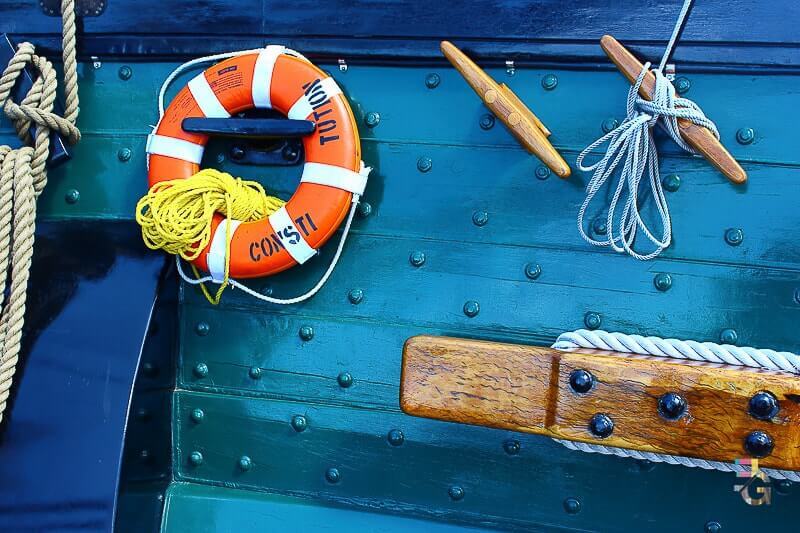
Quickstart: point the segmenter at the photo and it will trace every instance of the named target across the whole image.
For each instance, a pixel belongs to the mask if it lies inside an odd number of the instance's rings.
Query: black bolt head
[[[239,160],[243,159],[245,155],[245,151],[242,147],[238,146],[233,146],[230,150],[230,157],[235,160]]]
[[[606,438],[612,434],[614,427],[614,422],[607,414],[599,413],[594,415],[590,421],[589,428],[592,434],[600,438]]]
[[[762,458],[770,455],[774,447],[774,441],[768,434],[763,431],[753,431],[745,437],[744,447],[746,452],[750,455],[757,458]]]
[[[682,416],[685,413],[687,405],[685,398],[678,394],[673,392],[668,392],[661,396],[658,401],[658,411],[660,415],[669,420],[676,420]]]
[[[593,386],[594,382],[594,376],[588,371],[582,369],[578,369],[571,372],[569,380],[570,386],[575,392],[582,394],[589,392]]]
[[[780,408],[779,403],[775,395],[767,391],[760,391],[751,398],[749,404],[749,411],[750,415],[759,420],[769,420],[775,417],[778,413]]]

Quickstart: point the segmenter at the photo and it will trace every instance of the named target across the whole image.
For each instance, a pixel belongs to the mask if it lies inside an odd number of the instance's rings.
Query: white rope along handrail
[[[582,239],[595,246],[609,246],[617,252],[624,252],[640,260],[648,260],[657,256],[671,244],[672,225],[659,173],[658,154],[652,132],[654,126],[659,122],[671,137],[683,150],[695,154],[695,150],[685,143],[679,132],[678,119],[685,119],[711,130],[718,139],[720,135],[715,125],[693,101],[678,96],[672,83],[666,77],[663,72],[693,0],[685,0],[672,34],[658,68],[652,70],[656,80],[651,102],[640,97],[638,91],[651,64],[647,62],[628,93],[625,118],[621,124],[586,147],[578,156],[576,164],[581,171],[594,173],[586,187],[586,197],[578,212],[577,225]],[[622,168],[609,203],[606,222],[607,236],[603,239],[592,238],[584,228],[587,209],[605,184],[611,179],[621,162]],[[661,227],[657,237],[643,219],[641,209],[643,201],[640,191],[645,173],[660,221]],[[640,253],[632,247],[640,229],[654,249],[646,253]],[[593,164],[585,166],[584,161],[589,154],[605,143],[609,145],[604,156]],[[624,203],[621,214],[617,212],[620,202]]]
[[[15,149],[6,145],[0,146],[0,423],[3,418],[20,352],[26,305],[28,280],[32,261],[35,234],[36,200],[47,184],[47,160],[49,155],[51,131],[57,131],[74,145],[80,138],[80,132],[75,125],[79,110],[77,75],[74,0],[62,0],[62,38],[63,46],[65,109],[63,118],[52,112],[56,96],[57,83],[55,68],[46,58],[36,55],[34,46],[27,42],[21,44],[0,77],[0,104],[25,146]],[[38,76],[20,103],[15,103],[11,98],[11,93],[17,81],[29,65],[38,71]],[[35,126],[35,138],[30,132]]]
[[[594,330],[579,329],[575,331],[561,334],[551,347],[561,350],[570,350],[578,348],[592,349],[702,361],[787,372],[800,375],[800,356],[794,353],[718,344],[707,342],[685,341]],[[553,439],[569,449],[671,464],[730,472],[744,472],[744,465],[673,455],[639,451],[588,443],[583,443],[557,439]],[[770,478],[800,481],[800,472],[785,470],[761,468]]]

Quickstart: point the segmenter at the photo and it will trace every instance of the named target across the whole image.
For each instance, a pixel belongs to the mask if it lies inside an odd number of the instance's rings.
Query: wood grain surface
[[[679,119],[678,124],[682,136],[687,143],[701,154],[733,183],[740,184],[747,180],[747,174],[739,164],[709,129],[695,124],[689,120]],[[632,83],[637,79],[644,65],[638,60],[620,43],[613,36],[605,35],[601,40],[601,46],[608,56],[626,78]],[[655,87],[655,75],[648,70],[639,88],[639,93],[644,99],[651,100]]]
[[[697,457],[710,460],[729,461],[748,456],[743,445],[746,435],[755,430],[765,431],[775,442],[774,452],[760,461],[763,466],[789,469],[800,468],[800,379],[793,375],[712,364],[589,350],[561,351],[550,348],[441,337],[419,336],[407,340],[404,350],[400,400],[403,411],[411,415],[547,435],[552,437],[645,451]],[[769,391],[779,399],[780,411],[771,421],[757,420],[748,413],[748,401],[758,391]],[[687,412],[677,420],[667,420],[658,413],[658,397],[669,392],[675,392],[687,399]],[[588,370],[595,378],[595,385],[587,394],[576,393],[569,385],[570,374],[577,369]],[[589,431],[589,420],[597,413],[607,414],[614,422],[614,432],[602,440]]]

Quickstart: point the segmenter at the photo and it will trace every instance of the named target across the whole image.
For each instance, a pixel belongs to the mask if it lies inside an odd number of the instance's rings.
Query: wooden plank
[[[597,60],[602,56],[595,43],[605,33],[613,33],[626,42],[639,45],[633,50],[648,56],[662,53],[681,3],[649,0],[632,0],[610,10],[607,3],[581,0],[566,5],[556,0],[529,3],[506,0],[487,2],[372,2],[368,0],[320,2],[300,0],[289,4],[275,0],[241,0],[233,4],[228,0],[174,0],[168,3],[155,0],[112,0],[101,17],[85,19],[78,52],[96,55],[188,56],[262,46],[267,39],[300,48],[305,52],[329,53],[344,57],[369,55],[375,57],[436,57],[441,37],[474,41],[467,51],[474,57],[513,57],[518,59],[578,61]],[[799,40],[794,22],[800,17],[800,3],[785,0],[767,3],[751,0],[697,2],[675,53],[677,64],[700,63],[748,68],[754,65],[790,66],[800,64]],[[0,31],[47,41],[49,46],[60,47],[58,19],[43,15],[37,0],[0,1]],[[225,35],[210,40],[206,35]]]
[[[551,437],[658,453],[681,455],[719,461],[730,461],[750,455],[743,444],[752,431],[764,431],[774,440],[774,450],[761,459],[762,466],[785,469],[800,469],[800,449],[796,444],[800,439],[800,380],[795,376],[774,372],[747,370],[729,366],[588,350],[562,351],[546,348],[442,337],[418,336],[408,340],[405,346],[401,382],[401,409],[411,415],[546,435]],[[769,391],[779,400],[780,410],[770,421],[758,420],[748,413],[748,402],[758,391]],[[686,400],[685,414],[671,421],[659,414],[658,399],[668,393],[677,393]],[[577,370],[589,371],[595,378],[594,386],[586,393],[576,392],[570,385],[570,375]],[[613,433],[604,438],[597,437],[590,429],[590,419],[603,413],[614,421]]]

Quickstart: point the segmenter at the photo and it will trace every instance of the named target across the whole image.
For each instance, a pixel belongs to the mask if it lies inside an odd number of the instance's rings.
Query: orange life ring
[[[306,261],[333,235],[347,214],[352,202],[363,194],[367,178],[361,159],[360,141],[355,120],[347,100],[334,80],[299,54],[281,46],[268,46],[260,51],[238,55],[214,65],[195,77],[173,99],[147,143],[149,184],[193,176],[197,171],[209,136],[185,132],[182,128],[183,119],[191,117],[227,117],[252,108],[272,108],[293,119],[308,119],[317,123],[314,133],[304,138],[305,163],[300,185],[285,206],[264,220],[245,222],[226,219],[218,213],[213,219],[210,242],[194,263],[199,268],[210,273],[215,280],[221,280],[224,272],[226,223],[230,225],[231,237],[229,271],[231,277],[249,278],[271,275]]]

